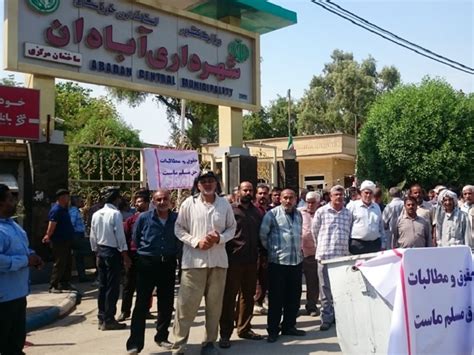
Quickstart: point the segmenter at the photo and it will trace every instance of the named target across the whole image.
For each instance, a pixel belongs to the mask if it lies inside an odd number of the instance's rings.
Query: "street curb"
[[[43,311],[34,314],[26,317],[26,331],[29,332],[35,330],[52,323],[58,319],[63,317],[70,313],[75,306],[80,302],[80,297],[79,293],[74,291],[75,292],[69,292],[66,298],[56,306],[49,307]]]

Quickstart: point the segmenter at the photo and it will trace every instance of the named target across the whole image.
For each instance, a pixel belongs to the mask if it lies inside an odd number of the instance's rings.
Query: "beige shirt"
[[[226,199],[216,195],[214,203],[206,203],[202,200],[201,195],[188,197],[182,204],[179,211],[175,226],[175,233],[178,239],[184,243],[183,248],[182,269],[199,268],[211,268],[215,267],[228,268],[228,260],[225,247],[225,243],[235,237],[236,223],[233,211],[231,206]],[[202,250],[198,248],[199,241],[205,238],[207,234],[215,230],[220,234],[220,241],[207,250]]]
[[[399,247],[403,248],[426,247],[432,247],[432,240],[430,231],[430,227],[425,219],[417,216],[414,219],[403,213],[398,220],[394,231],[392,247],[396,248]]]
[[[428,202],[427,201],[423,201],[421,205],[417,207],[417,215],[425,219],[428,223],[430,227],[430,231],[431,231],[431,227],[434,223],[434,209],[432,205]]]

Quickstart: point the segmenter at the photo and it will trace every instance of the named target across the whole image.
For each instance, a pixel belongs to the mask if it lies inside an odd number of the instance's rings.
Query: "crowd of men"
[[[126,344],[127,353],[136,354],[144,349],[146,321],[150,314],[153,292],[155,288],[158,301],[158,316],[154,340],[158,346],[169,349],[175,354],[184,354],[191,327],[204,297],[205,301],[205,336],[200,354],[217,354],[216,343],[223,349],[231,347],[231,337],[235,327],[241,339],[262,340],[264,336],[253,332],[251,322],[254,313],[267,314],[267,342],[274,343],[281,335],[301,337],[307,334],[296,326],[302,294],[303,274],[306,281],[306,313],[315,317],[321,315],[320,331],[327,331],[336,321],[326,261],[339,257],[377,252],[383,249],[462,245],[473,246],[474,186],[468,185],[463,188],[460,203],[455,192],[439,185],[429,193],[430,199],[426,201],[421,185],[412,185],[402,200],[402,191],[394,186],[389,191],[391,201],[385,206],[382,202],[382,192],[373,182],[366,180],[357,188],[349,189],[350,201],[345,202],[346,190],[338,184],[324,194],[311,191],[304,193],[300,202],[292,189],[271,189],[262,183],[255,187],[251,182],[243,181],[230,197],[221,197],[218,179],[212,171],[204,171],[196,178],[192,195],[182,203],[177,213],[172,210],[171,193],[167,190],[159,189],[151,194],[143,188],[134,195],[135,212],[125,218],[120,208],[123,201],[117,188],[108,188],[103,191],[101,205],[91,209],[89,238],[91,250],[96,254],[99,285],[98,312],[99,329],[103,331],[125,329],[124,320],[131,316],[130,334]],[[42,261],[28,246],[26,234],[11,218],[14,213],[15,202],[7,186],[0,186],[0,312],[10,316],[0,321],[0,353],[21,353],[25,338],[24,323],[29,266],[42,267]],[[84,237],[85,227],[80,212],[83,202],[78,196],[71,199],[67,190],[58,190],[56,203],[49,212],[49,222],[43,241],[51,246],[55,262],[51,278],[50,292],[60,292],[74,288],[71,284],[71,248],[80,257],[82,247],[74,246]],[[116,318],[117,304],[120,294],[121,271],[125,271],[120,317]],[[174,305],[177,265],[180,269],[179,291]],[[78,279],[85,279],[83,264],[79,261]],[[174,311],[173,340],[168,334]],[[137,296],[131,313],[134,291]],[[268,310],[263,304],[268,296]]]

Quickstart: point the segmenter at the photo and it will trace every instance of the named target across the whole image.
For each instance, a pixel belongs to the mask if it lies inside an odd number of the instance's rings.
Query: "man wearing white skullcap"
[[[376,187],[376,186],[371,180],[364,180],[361,185],[361,199],[356,201],[349,206],[349,210],[352,212],[353,218],[349,250],[351,254],[361,254],[381,251],[382,238],[384,235],[384,226],[380,208],[377,203],[373,203],[373,197]]]
[[[444,190],[442,195],[443,216],[436,225],[436,233],[437,245],[440,246],[467,245],[472,247],[471,224],[467,214],[459,209],[456,193],[449,190]]]

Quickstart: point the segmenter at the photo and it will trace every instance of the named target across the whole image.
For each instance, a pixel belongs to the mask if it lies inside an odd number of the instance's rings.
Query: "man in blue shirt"
[[[82,214],[80,208],[84,207],[84,201],[80,196],[74,195],[71,198],[71,205],[69,209],[69,213],[70,217],[74,230],[74,237],[72,247],[73,253],[74,253],[76,269],[78,274],[79,282],[87,282],[92,280],[86,276],[84,257],[92,254],[89,241],[85,237],[85,226]]]
[[[68,210],[70,198],[70,194],[68,190],[64,189],[59,189],[56,193],[57,202],[51,209],[48,216],[49,221],[46,233],[42,241],[47,244],[51,244],[54,261],[50,284],[49,292],[54,293],[60,293],[64,290],[74,290],[74,287],[70,284],[71,276],[71,270],[72,262],[71,249],[74,236],[74,230]]]
[[[301,213],[296,208],[296,193],[290,189],[284,189],[281,194],[281,204],[271,210],[264,216],[260,230],[260,238],[263,246],[268,252],[269,265],[268,269],[269,281],[269,302],[267,326],[268,336],[267,341],[271,343],[276,342],[281,329],[282,335],[302,336],[306,335],[305,331],[296,328],[296,320],[300,304],[302,288],[302,268],[303,256],[301,243],[302,223]],[[281,321],[283,312],[283,321]]]
[[[131,333],[126,345],[128,353],[139,353],[144,347],[145,322],[153,289],[157,287],[158,309],[158,317],[156,329],[155,341],[159,346],[170,349],[172,344],[168,342],[168,330],[172,317],[174,296],[175,274],[178,251],[180,245],[174,231],[177,214],[170,210],[171,202],[169,191],[160,189],[153,194],[152,203],[156,209],[141,213],[136,223],[133,237],[137,250],[138,257],[137,264],[137,297],[132,317]]]
[[[28,248],[28,239],[23,229],[15,222],[11,218],[14,214],[16,210],[16,201],[9,189],[6,185],[0,183],[0,315],[0,354],[24,354],[22,350],[25,342],[26,334],[26,297],[29,292],[29,266],[33,266],[39,268],[43,265],[41,258]]]

